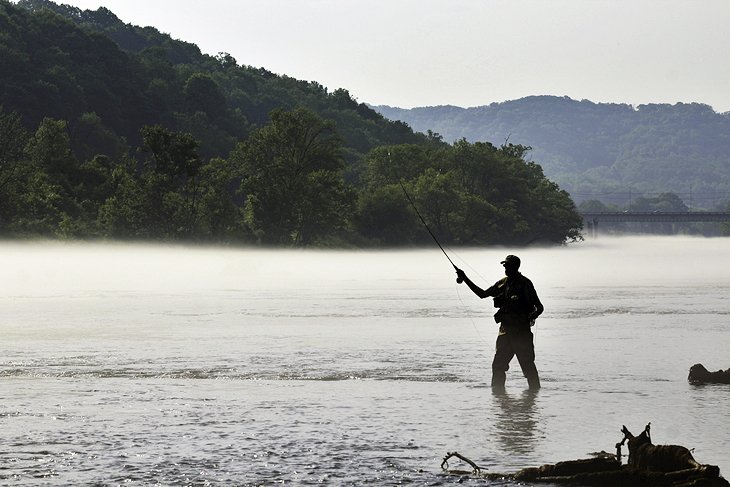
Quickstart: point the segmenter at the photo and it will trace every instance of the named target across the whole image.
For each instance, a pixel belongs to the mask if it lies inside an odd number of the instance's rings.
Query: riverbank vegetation
[[[458,142],[448,145],[437,134],[413,132],[405,123],[390,121],[351,97],[345,89],[330,91],[317,83],[298,80],[240,64],[228,54],[203,55],[195,45],[175,40],[153,28],[127,25],[107,10],[85,11],[43,0],[22,0],[16,5],[0,0],[0,147],[0,235],[7,238],[58,238],[187,241],[295,246],[394,246],[426,244],[430,240],[406,196],[407,192],[437,235],[446,243],[462,245],[560,243],[580,238],[581,219],[569,195],[546,178],[539,165],[526,159],[530,148],[522,145]]]

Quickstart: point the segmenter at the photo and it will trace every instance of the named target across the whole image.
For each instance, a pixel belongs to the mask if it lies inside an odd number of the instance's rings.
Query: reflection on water
[[[536,405],[536,401],[539,391],[526,390],[517,393],[493,391],[494,404],[498,407],[494,408],[496,436],[502,450],[507,454],[526,455],[530,454],[535,450],[536,430],[540,422]]]

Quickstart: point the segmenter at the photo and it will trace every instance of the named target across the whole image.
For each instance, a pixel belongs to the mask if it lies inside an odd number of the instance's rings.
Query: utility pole
[[[689,188],[690,194],[690,199],[689,210],[691,213],[693,206],[693,195],[692,190],[692,186],[691,182]]]
[[[631,211],[632,201],[632,191],[630,187],[629,189],[629,200],[628,209],[629,213]]]

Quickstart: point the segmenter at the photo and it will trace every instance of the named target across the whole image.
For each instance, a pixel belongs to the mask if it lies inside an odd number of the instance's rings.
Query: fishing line
[[[460,293],[459,287],[458,283],[455,284],[456,292],[457,296],[466,315],[469,319],[479,339],[485,343],[489,343],[487,339],[480,331],[475,321],[471,311],[464,301]]]

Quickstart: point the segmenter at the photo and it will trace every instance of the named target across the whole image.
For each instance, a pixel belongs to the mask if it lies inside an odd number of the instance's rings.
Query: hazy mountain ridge
[[[505,141],[532,146],[532,159],[542,165],[546,175],[572,194],[577,201],[599,197],[606,193],[643,193],[674,192],[688,199],[691,191],[695,204],[710,208],[728,201],[730,194],[730,113],[717,113],[708,105],[693,103],[631,105],[612,103],[601,103],[554,96],[532,96],[516,100],[469,108],[450,106],[419,107],[411,109],[383,106],[372,107],[387,118],[405,122],[415,130],[436,132],[449,142],[463,138],[472,141],[487,141],[499,145]]]

